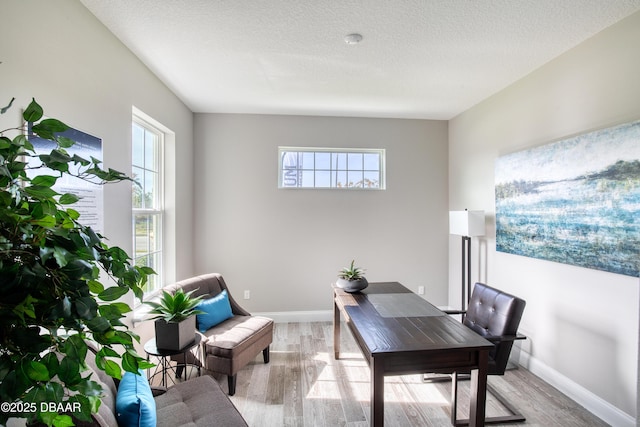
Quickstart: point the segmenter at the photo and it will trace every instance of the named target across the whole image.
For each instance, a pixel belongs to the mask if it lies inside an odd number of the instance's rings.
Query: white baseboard
[[[520,354],[519,363],[535,375],[539,377],[557,389],[604,421],[612,426],[621,427],[632,427],[636,426],[636,421],[634,417],[622,411],[611,404],[575,382],[550,367],[521,349]]]
[[[333,312],[330,310],[323,310],[321,311],[300,311],[278,312],[269,312],[253,313],[251,314],[267,317],[273,319],[276,323],[299,322],[317,322],[332,321],[333,317]]]

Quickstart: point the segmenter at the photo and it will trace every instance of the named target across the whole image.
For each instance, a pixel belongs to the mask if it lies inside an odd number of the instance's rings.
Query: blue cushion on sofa
[[[198,305],[197,309],[204,311],[204,314],[198,314],[197,317],[198,328],[200,332],[205,332],[210,328],[233,316],[229,300],[227,291],[225,290],[212,298],[202,300]]]
[[[130,372],[125,372],[119,385],[116,400],[116,412],[119,426],[151,427],[155,427],[157,423],[156,406],[150,387],[145,375],[140,370],[140,376]]]

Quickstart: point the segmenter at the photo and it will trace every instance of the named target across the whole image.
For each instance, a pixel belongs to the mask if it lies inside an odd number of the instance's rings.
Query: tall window
[[[132,198],[134,238],[133,244],[135,265],[152,267],[158,275],[151,276],[144,290],[146,295],[159,290],[162,286],[163,265],[162,261],[163,184],[162,156],[164,133],[134,115],[132,127],[132,175],[136,182],[132,184]]]
[[[350,149],[279,147],[279,188],[325,188],[348,189],[385,189],[385,149]]]

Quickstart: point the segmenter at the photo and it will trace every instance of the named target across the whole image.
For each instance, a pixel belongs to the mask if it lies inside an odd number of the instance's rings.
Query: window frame
[[[278,189],[311,190],[353,190],[376,191],[386,190],[386,150],[378,148],[354,148],[322,147],[304,147],[278,146]],[[316,186],[314,181],[314,186],[288,186],[284,184],[285,166],[283,163],[284,152],[307,153],[314,153],[314,168],[293,170],[314,172],[314,180],[318,171],[322,172],[326,171],[330,174],[344,171],[347,177],[350,170],[362,172],[362,186],[341,186],[335,185],[331,176],[328,186]],[[347,168],[343,169],[334,168],[332,163],[333,161],[333,154],[339,155],[343,154],[348,158],[350,154],[376,154],[379,156],[378,163],[378,169],[366,169],[364,163],[364,157],[361,169],[351,169]],[[329,153],[331,157],[329,169],[323,168],[317,168],[315,162],[315,155],[319,153]],[[379,183],[377,187],[367,187],[364,183],[365,178],[364,173],[368,171],[370,172],[374,171],[378,173]]]
[[[133,262],[135,263],[142,257],[154,257],[155,264],[151,267],[157,272],[151,279],[156,283],[153,288],[144,292],[145,299],[158,293],[164,286],[164,272],[165,266],[164,239],[165,227],[164,229],[165,211],[164,201],[165,195],[165,165],[164,161],[166,133],[160,126],[150,122],[141,114],[134,112],[132,116],[132,158],[131,162],[132,176],[134,168],[155,173],[154,185],[154,207],[145,206],[141,208],[135,207],[133,201],[133,183],[132,187],[132,244]],[[134,145],[133,134],[135,125],[140,127],[146,132],[150,132],[157,137],[154,160],[155,170],[148,168],[146,161],[146,153],[143,153],[143,166],[135,164],[133,153]],[[147,248],[143,255],[138,255],[136,241],[137,237],[136,220],[140,217],[148,217],[157,222],[154,228],[159,235],[154,237],[155,243],[154,248]],[[136,299],[136,305],[140,304]]]

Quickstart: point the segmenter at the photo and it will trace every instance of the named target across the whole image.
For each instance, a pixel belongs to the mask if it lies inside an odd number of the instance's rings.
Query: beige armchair
[[[165,288],[169,293],[181,288],[186,292],[194,290],[193,296],[203,295],[205,299],[214,298],[223,291],[227,291],[233,317],[225,320],[202,333],[202,360],[193,360],[187,362],[202,366],[206,374],[224,374],[228,376],[228,383],[229,395],[235,395],[237,372],[255,358],[262,350],[264,363],[269,363],[269,347],[273,340],[273,320],[265,317],[253,316],[236,303],[221,274],[211,273],[187,279],[176,283]]]

